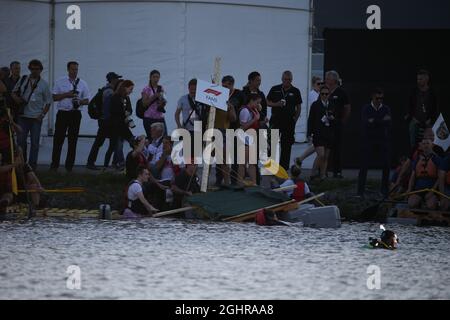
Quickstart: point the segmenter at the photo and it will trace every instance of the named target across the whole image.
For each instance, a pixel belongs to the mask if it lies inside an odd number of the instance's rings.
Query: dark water
[[[150,219],[139,221],[70,221],[38,219],[23,223],[9,222],[0,223],[0,299],[66,299],[70,298],[119,299],[390,299],[450,299],[450,229],[434,227],[424,228],[394,225],[388,227],[396,231],[400,239],[400,248],[396,251],[366,249],[367,237],[379,235],[379,224],[345,224],[339,229],[315,229],[299,227],[262,227],[251,224],[225,223],[211,223],[164,219]],[[75,264],[80,268],[81,290],[68,289],[66,268]],[[380,267],[380,289],[369,290],[367,284],[368,276],[367,269],[371,264]]]

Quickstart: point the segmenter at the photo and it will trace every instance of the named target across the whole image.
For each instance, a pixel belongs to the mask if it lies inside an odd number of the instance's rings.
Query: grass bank
[[[86,190],[81,193],[49,193],[44,195],[48,207],[57,208],[84,209],[94,210],[99,208],[99,205],[105,203],[111,205],[112,210],[118,210],[122,208],[124,203],[124,191],[128,181],[124,175],[110,172],[94,174],[90,173],[57,173],[45,170],[36,172],[44,188],[49,189],[56,189],[72,187],[81,187]],[[333,204],[338,206],[341,212],[341,216],[348,220],[360,220],[362,212],[368,207],[376,203],[380,198],[378,193],[379,185],[378,181],[368,180],[367,187],[367,197],[363,200],[355,198],[357,181],[356,179],[329,179],[319,183],[311,183],[310,186],[313,192],[317,194],[325,191],[324,203],[329,205]]]

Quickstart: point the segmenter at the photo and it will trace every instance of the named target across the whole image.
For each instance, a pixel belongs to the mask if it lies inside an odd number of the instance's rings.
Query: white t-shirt
[[[249,108],[242,108],[242,109],[239,114],[239,118],[240,122],[241,125],[245,124],[249,122],[253,119],[253,115],[252,114],[248,109]]]
[[[161,158],[163,154],[163,145],[162,141],[157,140],[153,145],[153,143],[148,146],[147,150],[150,155],[152,155],[152,158],[149,164],[154,166]],[[168,156],[161,172],[161,177],[160,181],[167,181],[167,180],[171,181],[174,177],[175,174],[172,165],[172,161],[170,156]]]
[[[280,185],[280,189],[282,187],[285,187],[295,185],[295,182],[291,179],[289,179]],[[295,189],[290,189],[283,191],[290,197],[292,197],[294,190]],[[310,193],[310,189],[306,182],[305,183],[305,195],[309,193]]]
[[[239,116],[240,124],[243,125],[248,123],[252,121],[253,117],[253,114],[246,108],[242,108],[239,114]],[[246,145],[252,145],[256,137],[253,137],[252,135],[245,133],[238,133],[238,138]]]
[[[72,81],[68,76],[64,76],[56,81],[53,90],[52,94],[62,94],[73,90],[73,85],[77,81]],[[81,78],[77,85],[77,91],[79,92],[78,96],[80,100],[90,99],[90,95],[87,83],[83,80]],[[63,110],[68,111],[73,110],[72,98],[66,98],[57,102],[57,110]],[[80,108],[81,110],[81,105]]]
[[[143,190],[141,185],[139,182],[135,181],[129,186],[128,191],[128,199],[132,201],[134,201],[138,199],[138,193],[143,192]]]
[[[313,102],[314,104],[315,100],[316,102],[319,96],[319,93],[314,90],[312,90],[309,92],[308,99],[308,105],[310,109],[311,106]]]
[[[189,95],[185,95],[180,98],[178,102],[177,109],[182,111],[182,119],[181,123],[182,125],[186,122],[184,128],[189,131],[194,131],[194,125],[195,121],[201,121],[198,116],[196,112],[191,108],[191,105],[189,101]],[[196,103],[194,100],[192,102]]]

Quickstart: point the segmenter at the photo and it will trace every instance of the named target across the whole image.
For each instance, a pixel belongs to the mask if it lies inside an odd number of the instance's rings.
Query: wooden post
[[[208,164],[203,161],[202,179],[201,184],[201,192],[206,192],[208,187],[208,183],[210,167]],[[213,82],[218,85],[220,81],[221,65],[221,58],[216,56],[214,66],[214,71]],[[212,106],[210,106],[207,129],[213,129],[215,120],[216,108]],[[205,144],[209,144],[213,134],[208,133],[206,137],[207,143]]]

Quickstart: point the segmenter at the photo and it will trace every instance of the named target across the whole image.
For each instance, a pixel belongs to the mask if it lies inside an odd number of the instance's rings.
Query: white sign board
[[[196,93],[195,100],[201,103],[212,106],[225,111],[227,110],[227,103],[229,96],[229,89],[215,84],[200,80],[197,80],[197,88]]]
[[[434,143],[435,144],[443,148],[444,151],[446,151],[450,145],[450,133],[443,117],[441,113],[440,115],[435,123],[433,127],[433,131],[435,136]]]

